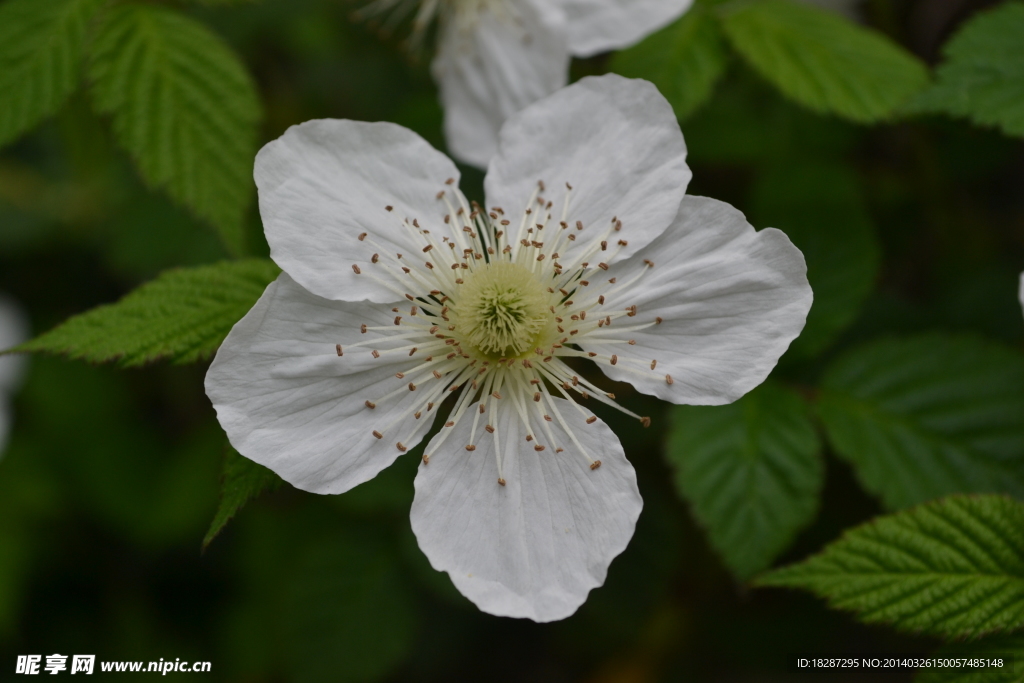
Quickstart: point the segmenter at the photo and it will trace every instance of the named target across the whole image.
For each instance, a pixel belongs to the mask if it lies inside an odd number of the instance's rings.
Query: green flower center
[[[533,273],[521,265],[507,262],[492,262],[476,268],[465,280],[452,307],[452,321],[461,344],[489,360],[505,358],[515,359],[532,352],[551,336],[554,329],[554,315],[550,310],[551,296]]]

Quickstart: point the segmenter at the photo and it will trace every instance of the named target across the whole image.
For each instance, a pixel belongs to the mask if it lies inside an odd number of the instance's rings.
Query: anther
[[[545,451],[546,447],[542,445],[535,445],[533,449],[537,452]]]
[[[403,453],[407,451],[408,450],[406,446],[404,446],[401,442],[397,442],[399,443],[396,443],[396,446],[399,451]]]
[[[602,464],[600,460],[595,460],[590,466],[590,470],[594,470],[598,469],[601,465]]]
[[[672,375],[666,374],[665,376],[665,380],[668,385],[673,385],[674,381],[671,376]]]
[[[380,355],[379,351],[375,350],[373,350],[372,349],[371,354],[374,358],[378,358],[381,356]]]
[[[389,205],[385,207],[386,211],[390,212],[393,211],[393,206]]]
[[[465,447],[465,451],[466,450],[471,452],[476,450],[476,446],[471,444]]]
[[[618,360],[617,355],[613,354],[614,355],[611,355],[610,361],[611,365],[616,365]]]
[[[605,263],[601,262],[603,263],[599,263],[598,266],[599,267],[603,270],[607,271],[609,268],[609,266]]]
[[[499,485],[503,487],[506,486],[506,481],[502,478],[498,478],[497,482],[498,482]]]
[[[404,379],[405,375],[401,372],[397,372],[395,375],[396,378],[400,379]]]
[[[592,424],[597,421],[597,417],[595,416],[591,416],[586,419],[586,423],[588,424]]]
[[[632,305],[626,309],[627,313],[627,317],[634,317],[637,313],[637,309],[636,305]]]
[[[369,400],[366,400],[365,403],[366,407],[371,409],[375,409],[376,408],[376,404]]]
[[[375,430],[372,433],[375,438],[379,439],[383,439],[383,434]]]
[[[445,427],[449,428],[454,427],[455,423],[454,421],[449,421],[445,423]]]
[[[650,365],[650,369],[653,370],[655,369],[657,364],[657,360],[652,360]]]
[[[367,236],[367,234],[365,231],[358,236],[358,240],[360,241],[364,241]]]
[[[360,327],[360,330],[362,334],[365,334],[367,331],[367,326],[366,324],[362,324]]]
[[[337,354],[339,357],[343,356],[343,352],[342,347],[340,344],[336,344],[336,350]]]
[[[359,275],[361,272],[360,268],[356,264],[352,264],[352,268],[355,274]]]
[[[541,393],[539,392],[535,392],[533,398],[534,402],[540,402],[541,398]]]
[[[399,326],[401,323],[401,316],[396,316],[394,320],[394,325]]]
[[[375,264],[378,263],[379,259],[379,254],[375,253],[374,253],[371,258],[371,262]]]
[[[490,425],[485,425],[485,429],[488,433],[492,433],[496,432],[494,427]]]
[[[650,427],[651,422],[651,418],[649,417],[642,417],[641,416],[640,421],[643,427],[646,428]]]
[[[661,324],[663,321],[664,320],[660,317],[656,317],[655,319],[655,323],[657,324]]]
[[[430,460],[430,456],[427,454],[422,455],[422,460],[424,464],[425,465],[429,464]]]
[[[417,387],[416,386],[414,383],[410,382],[408,386],[409,390],[411,391],[415,391]]]
[[[644,259],[644,263],[649,267],[653,268],[654,267],[654,263],[651,261],[647,259]]]

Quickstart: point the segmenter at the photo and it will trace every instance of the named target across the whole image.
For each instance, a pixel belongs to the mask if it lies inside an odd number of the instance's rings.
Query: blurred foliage
[[[212,660],[211,681],[567,681],[786,680],[792,652],[1024,653],[1017,621],[976,614],[1004,599],[1008,615],[1020,601],[1019,501],[997,496],[933,498],[956,493],[1024,494],[1024,319],[1016,293],[1024,259],[1024,160],[1019,2],[873,0],[861,4],[862,26],[809,6],[773,0],[706,1],[672,25],[622,53],[574,63],[574,77],[611,70],[656,82],[680,115],[695,175],[690,192],[722,199],[742,209],[757,227],[778,226],[803,250],[816,299],[806,326],[767,384],[729,407],[670,408],[621,384],[612,388],[628,408],[655,419],[650,430],[599,409],[634,462],[645,504],[634,539],[578,613],[561,623],[542,625],[481,615],[419,552],[407,521],[418,454],[411,451],[375,480],[339,497],[321,497],[294,490],[228,452],[203,388],[204,367],[148,363],[205,359],[274,275],[255,208],[250,162],[257,147],[300,121],[323,117],[397,121],[443,149],[440,111],[425,55],[410,56],[347,16],[354,6],[341,0],[142,2],[1,0],[0,22],[0,290],[22,302],[39,334],[32,348],[139,367],[123,370],[37,355],[14,405],[14,430],[0,466],[0,661],[27,653],[95,653],[103,660]],[[742,582],[776,561],[790,566],[760,580],[809,587],[847,612],[800,592],[756,589]],[[921,569],[951,564],[983,570],[1008,586],[1002,593],[976,576],[922,578]],[[1005,630],[965,644],[863,624],[856,616],[947,636]],[[922,671],[921,681],[1012,681],[1012,675]],[[480,200],[482,174],[465,168],[464,189]],[[892,567],[884,583],[844,571]],[[909,681],[908,671],[847,680]],[[925,65],[944,44],[933,85]],[[799,680],[837,680],[810,672]]]

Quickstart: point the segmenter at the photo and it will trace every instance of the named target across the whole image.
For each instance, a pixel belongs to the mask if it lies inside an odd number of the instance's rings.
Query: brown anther
[[[420,228],[420,226],[417,219],[414,218],[412,222],[413,226],[417,228]]]
[[[427,454],[422,455],[422,460],[424,464],[425,465],[429,464],[430,460],[430,456]]]
[[[597,356],[597,353],[595,352],[588,352],[588,356],[592,358]]]
[[[619,241],[618,239],[618,245],[624,247],[628,245],[628,242],[620,239]]]
[[[408,450],[406,446],[405,446],[400,442],[396,443],[397,448],[400,452],[404,453]]]
[[[414,383],[410,382],[408,385],[409,391],[415,391],[417,387],[416,386]]]
[[[446,193],[444,190],[442,190],[437,193],[436,198],[438,200],[443,199]]]
[[[436,370],[435,369],[432,373],[436,379],[440,379],[442,378],[442,374]]]
[[[355,274],[359,275],[361,272],[360,268],[356,264],[352,264],[352,268]]]
[[[342,347],[340,344],[336,344],[336,352],[339,357],[343,356],[343,352]]]
[[[445,423],[445,427],[449,428],[454,427],[455,423],[454,421],[449,421]]]
[[[576,221],[576,226],[577,230],[583,230],[583,226],[584,228],[582,221]]]
[[[374,253],[371,258],[371,262],[375,264],[379,261],[379,254],[375,253]]]
[[[632,305],[626,309],[627,313],[627,317],[634,317],[637,313],[637,309],[636,305]]]
[[[420,419],[422,414],[420,411],[416,411],[418,412],[414,413],[414,418],[418,420],[419,419]]]
[[[671,376],[672,375],[666,374],[665,376],[665,380],[668,385],[673,385],[674,381]]]
[[[554,421],[552,417],[548,415],[545,415],[543,416],[546,421],[550,422]]]
[[[376,406],[376,404],[369,400],[366,400],[365,403],[366,407],[370,409],[374,409]]]
[[[578,386],[579,382],[579,380],[577,376],[573,376],[571,380],[572,382],[572,386],[574,387]]]
[[[627,343],[628,344],[632,346],[632,345],[636,345],[636,341],[634,340],[628,340]]]
[[[607,241],[603,241],[599,244],[601,244],[601,250],[603,251],[607,250]]]
[[[495,428],[493,426],[489,425],[485,425],[485,430],[489,433],[493,433],[495,432]]]
[[[380,355],[379,351],[375,350],[373,350],[372,349],[371,354],[374,358],[378,358],[381,356]]]
[[[657,360],[652,360],[650,365],[650,369],[653,370],[655,369],[657,364]]]
[[[465,447],[466,450],[471,452],[476,450],[476,446],[471,444]]]
[[[609,268],[609,266],[605,263],[601,262],[603,263],[599,263],[598,266],[599,267],[603,270],[607,271]]]
[[[586,422],[588,424],[592,424],[597,421],[597,417],[596,416],[592,416],[588,418],[587,417]]]
[[[616,365],[618,360],[617,356],[618,355],[612,354],[610,358],[610,361],[611,365]]]
[[[494,391],[493,393],[492,391],[492,395],[495,399],[499,399],[500,400],[502,398],[499,392],[498,391]]]
[[[539,444],[534,446],[534,451],[539,452],[543,451],[547,448],[544,446]]]
[[[426,253],[433,249],[433,245],[431,244],[423,248],[421,252]]]
[[[365,334],[367,331],[367,326],[366,324],[362,324],[360,327],[360,330],[362,334]]]
[[[663,321],[664,320],[660,317],[656,317],[655,319],[655,323],[657,324],[661,324]]]
[[[373,436],[377,438],[378,439],[383,439],[383,434],[382,434],[376,430],[372,432]]]
[[[643,427],[646,428],[650,427],[651,422],[651,418],[649,417],[642,417],[641,416],[640,421]]]
[[[444,182],[448,185],[452,185],[455,181],[455,179],[453,178],[449,178]]]
[[[600,460],[596,460],[590,465],[590,469],[593,470],[600,468],[601,464],[602,464]]]
[[[358,240],[360,241],[364,241],[367,236],[367,234],[365,231],[358,236]]]
[[[644,263],[649,267],[653,268],[654,267],[654,263],[651,261],[647,259],[644,259]]]
[[[611,278],[607,281],[611,284],[615,284],[617,280],[617,278],[613,277],[614,278]]]
[[[570,241],[574,241],[576,240],[576,236],[574,234],[571,234],[567,235],[567,237]]]
[[[401,269],[407,274],[411,273],[411,269],[410,269],[407,267],[402,266]]]
[[[498,482],[499,485],[503,487],[506,486],[506,481],[502,478],[498,478],[497,482]]]
[[[610,393],[610,392],[605,394],[607,398],[612,399],[610,400],[615,400],[616,397],[614,393]]]
[[[394,325],[399,326],[400,326],[401,322],[401,316],[396,316],[394,319]]]
[[[479,404],[479,413],[481,414],[485,413],[485,408],[484,404]]]
[[[400,372],[396,372],[395,377],[399,379],[404,379],[405,375],[404,373]]]
[[[418,308],[417,306],[413,306],[410,310],[410,315],[415,317],[418,313]]]
[[[598,298],[598,303],[599,305],[603,305],[605,303],[605,299],[604,295],[600,295]]]
[[[389,205],[385,207],[386,211],[390,212],[393,211],[393,206]]]

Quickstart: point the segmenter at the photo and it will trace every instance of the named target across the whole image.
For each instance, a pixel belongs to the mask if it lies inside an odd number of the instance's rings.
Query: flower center
[[[554,315],[550,310],[550,296],[534,274],[520,264],[500,261],[485,264],[468,275],[449,314],[456,329],[455,333],[463,344],[487,360],[517,359],[539,347],[554,329]]]

